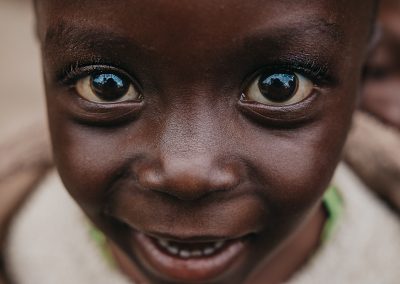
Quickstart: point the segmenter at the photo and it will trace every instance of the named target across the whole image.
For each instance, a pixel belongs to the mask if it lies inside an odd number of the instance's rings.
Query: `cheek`
[[[338,149],[329,149],[320,146],[322,142],[307,133],[297,135],[296,139],[290,137],[284,138],[280,137],[269,138],[272,145],[265,155],[265,159],[259,162],[258,168],[263,172],[258,175],[263,177],[261,184],[266,200],[270,203],[269,208],[283,211],[285,207],[294,210],[310,207],[321,195],[328,184],[337,161],[337,156]],[[274,145],[279,145],[279,149],[274,149]],[[316,131],[311,131],[314,135]]]
[[[51,126],[52,130],[53,144],[55,159],[61,177],[71,195],[84,207],[95,207],[96,201],[100,201],[106,193],[106,184],[111,182],[113,168],[118,164],[114,157],[117,145],[111,143],[113,139],[100,138],[90,134],[90,129],[68,125],[62,125],[56,124]]]
[[[134,144],[130,137],[124,134],[124,131],[117,131],[110,128],[99,128],[82,125],[58,116],[57,114],[50,114],[50,124],[54,153],[55,161],[61,177],[67,189],[72,196],[82,207],[85,211],[94,213],[103,209],[100,207],[105,205],[107,195],[113,182],[118,175],[118,171],[125,165],[124,152],[126,151],[128,142]]]
[[[290,214],[300,215],[311,209],[322,196],[325,190],[330,184],[333,173],[340,159],[342,149],[351,120],[351,116],[354,104],[337,100],[337,102],[330,102],[330,108],[316,121],[308,125],[292,131],[278,132],[264,131],[263,135],[254,136],[248,135],[254,141],[250,156],[255,157],[257,173],[253,174],[263,178],[259,183],[269,207],[276,216],[282,216],[287,219]]]

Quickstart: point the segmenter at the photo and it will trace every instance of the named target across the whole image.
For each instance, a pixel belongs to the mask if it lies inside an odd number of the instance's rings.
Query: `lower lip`
[[[245,249],[247,243],[242,239],[229,241],[226,245],[217,251],[213,255],[194,258],[190,258],[184,259],[177,256],[173,256],[167,253],[157,245],[154,239],[142,233],[135,233],[134,238],[135,246],[139,255],[144,261],[150,269],[158,275],[167,280],[192,282],[205,281],[215,279],[226,273],[233,265],[239,261],[239,257]]]

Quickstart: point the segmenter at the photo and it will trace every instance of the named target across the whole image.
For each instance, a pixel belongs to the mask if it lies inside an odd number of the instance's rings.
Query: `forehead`
[[[143,39],[148,39],[141,42],[162,43],[166,38],[159,35],[165,33],[168,37],[167,46],[173,41],[175,45],[208,39],[213,39],[215,43],[222,44],[237,40],[242,33],[255,33],[267,27],[277,30],[283,27],[287,29],[296,27],[304,32],[315,32],[319,29],[339,38],[345,32],[351,33],[352,29],[359,29],[358,25],[368,25],[366,20],[370,17],[371,1],[355,0],[351,1],[339,0],[335,1],[329,0],[213,0],[194,1],[190,0],[179,1],[173,0],[151,0],[147,1],[131,0],[116,0],[112,1],[96,0],[71,1],[51,0],[38,1],[39,20],[42,39],[46,38],[46,34],[63,24],[89,29],[107,32],[112,29],[113,33],[124,35],[128,33],[132,37]],[[153,36],[158,33],[158,37]]]

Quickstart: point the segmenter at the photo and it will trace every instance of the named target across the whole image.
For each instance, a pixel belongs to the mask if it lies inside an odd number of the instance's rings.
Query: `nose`
[[[239,160],[235,160],[226,142],[232,140],[226,136],[231,136],[226,129],[226,125],[221,125],[223,120],[218,112],[210,111],[214,108],[195,105],[189,108],[186,101],[183,107],[176,107],[167,117],[164,126],[160,130],[157,151],[156,162],[137,175],[139,183],[145,188],[168,195],[180,200],[191,201],[199,199],[216,192],[230,191],[239,185],[241,172]],[[187,110],[184,112],[177,110]]]
[[[180,156],[164,156],[159,163],[155,163],[146,167],[141,169],[138,174],[138,181],[141,186],[147,190],[151,190],[160,194],[165,194],[182,201],[192,201],[197,200],[216,192],[232,191],[240,182],[240,177],[236,167],[232,164],[214,161],[208,155],[192,155],[190,156],[182,155]]]

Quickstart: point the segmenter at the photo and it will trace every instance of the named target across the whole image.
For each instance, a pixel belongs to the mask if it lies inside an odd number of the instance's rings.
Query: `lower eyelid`
[[[75,113],[74,120],[83,124],[88,124],[94,126],[101,126],[114,125],[126,123],[131,121],[137,118],[141,110],[140,105],[135,108],[131,108],[123,110],[119,110],[118,112],[106,112],[99,114],[89,113],[85,112],[79,113]]]
[[[279,126],[289,125],[293,126],[304,123],[314,119],[320,112],[321,108],[321,104],[317,103],[319,94],[315,92],[301,102],[295,104],[284,106],[273,106],[246,100],[245,97],[238,101],[238,106],[239,110],[260,122],[266,125]]]
[[[106,104],[101,104],[89,101],[82,98],[73,92],[75,92],[74,88],[70,88],[62,95],[57,97],[58,103],[62,111],[73,120],[79,123],[97,126],[103,126],[121,124],[129,122],[137,118],[145,107],[145,101],[126,101],[118,103]]]

